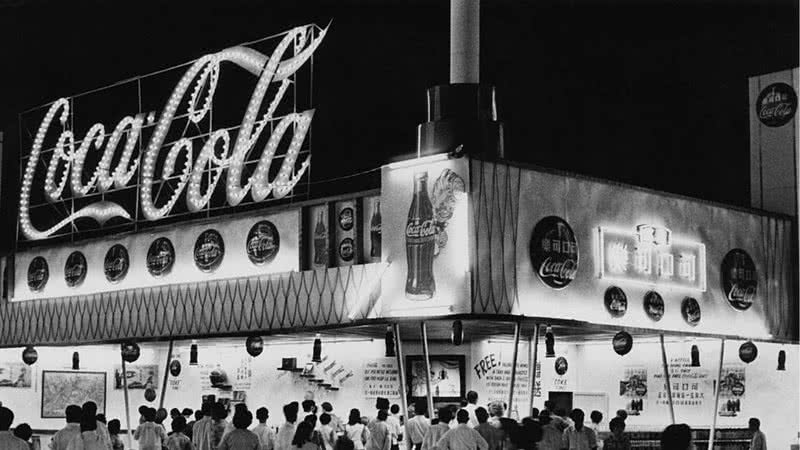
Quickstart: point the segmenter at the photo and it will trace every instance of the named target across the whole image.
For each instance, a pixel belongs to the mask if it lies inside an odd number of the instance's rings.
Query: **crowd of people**
[[[621,409],[608,423],[608,431],[602,428],[603,414],[592,410],[589,424],[584,424],[585,414],[581,409],[574,409],[567,414],[548,401],[542,411],[533,408],[532,415],[519,422],[505,416],[505,403],[497,401],[478,407],[478,394],[471,390],[461,404],[442,407],[431,418],[425,400],[410,405],[407,421],[400,414],[400,407],[384,398],[377,398],[375,415],[370,420],[357,409],[351,409],[345,421],[339,417],[329,402],[321,403],[319,410],[314,400],[292,402],[282,407],[284,421],[278,428],[268,424],[269,410],[262,406],[255,411],[256,425],[252,413],[244,403],[236,404],[230,422],[228,408],[222,403],[204,403],[199,411],[157,409],[146,406],[139,407],[139,425],[132,434],[140,450],[531,450],[631,450],[631,442],[625,432],[626,412]],[[50,443],[50,450],[126,450],[120,435],[120,420],[107,421],[103,415],[97,413],[97,405],[90,401],[81,406],[71,405],[65,409],[66,426],[55,434]],[[23,423],[11,429],[15,415],[7,407],[0,407],[0,450],[33,450],[31,426]],[[693,448],[691,428],[685,424],[674,424],[665,428],[661,435],[661,448],[665,450],[689,450]],[[748,424],[753,435],[749,450],[766,450],[766,439],[757,418],[752,418]],[[171,432],[167,432],[164,423],[169,416]]]

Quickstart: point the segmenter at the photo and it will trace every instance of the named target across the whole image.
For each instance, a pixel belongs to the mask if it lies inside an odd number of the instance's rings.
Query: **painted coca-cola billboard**
[[[764,88],[759,95],[755,106],[757,115],[760,121],[765,125],[771,127],[779,127],[785,125],[790,122],[796,113],[798,104],[797,96],[793,88],[789,85],[785,83],[773,83]]]
[[[730,305],[735,309],[741,311],[745,311],[751,307],[757,295],[757,274],[754,261],[747,252],[741,249],[733,249],[727,253],[722,262],[721,269],[721,278],[722,288]]]
[[[556,289],[561,289],[567,286],[575,277],[578,269],[579,253],[577,241],[573,231],[566,221],[556,216],[549,216],[540,220],[534,228],[530,242],[530,256],[533,268],[541,281],[551,288]]]

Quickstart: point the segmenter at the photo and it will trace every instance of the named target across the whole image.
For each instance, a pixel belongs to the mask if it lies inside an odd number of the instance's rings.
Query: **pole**
[[[721,388],[721,381],[723,370],[724,348],[725,341],[722,337],[720,345],[720,355],[718,373],[715,392],[715,397],[713,415],[709,438],[709,450],[713,450],[718,412],[719,402],[719,396]]]
[[[395,338],[396,356],[398,364],[399,378],[399,391],[401,399],[401,403],[403,415],[407,424],[408,418],[408,411],[406,387],[405,383],[406,379],[404,361],[400,336],[400,331],[398,323],[392,324],[392,330]]]
[[[165,393],[167,385],[169,373],[169,366],[171,361],[174,341],[170,340],[168,352],[165,367],[163,380],[162,387],[159,404],[159,409],[163,408],[164,406]]]
[[[518,350],[520,335],[520,323],[518,320],[515,324],[514,333],[514,345],[512,357],[511,375],[510,384],[510,389],[508,401],[508,410],[509,418],[513,407],[513,402],[514,392],[516,377],[516,369],[518,354]]]
[[[480,0],[450,0],[450,83],[479,83],[480,5]]]
[[[124,395],[125,411],[127,432],[128,448],[132,448],[132,433],[130,417],[129,392],[128,393],[127,376],[126,362],[123,356],[122,361],[122,375]]]
[[[665,348],[664,339],[664,334],[659,334],[660,342],[663,368],[667,391],[669,403],[669,407],[671,423],[675,425],[675,418],[671,387],[669,372]]]
[[[427,397],[429,416],[432,420],[434,416],[434,409],[433,398],[430,380],[430,358],[428,344],[426,324],[423,320],[421,323],[421,329],[423,344],[423,351],[425,363],[426,375],[425,377],[427,390]]]
[[[534,405],[535,395],[536,368],[538,353],[538,346],[539,332],[540,330],[538,323],[534,325],[534,333],[532,337],[529,352],[530,357],[529,360],[529,371],[530,409],[532,413]]]

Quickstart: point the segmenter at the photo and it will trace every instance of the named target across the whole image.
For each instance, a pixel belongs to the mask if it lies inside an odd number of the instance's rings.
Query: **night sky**
[[[749,200],[748,77],[798,66],[798,1],[672,1],[542,0],[523,2],[483,1],[481,23],[481,82],[497,86],[500,118],[505,124],[507,158],[701,198],[746,206]],[[215,2],[173,1],[104,2],[0,0],[0,125],[6,131],[5,168],[17,166],[17,113],[39,104],[194,59],[206,53],[313,22],[322,26],[333,20],[327,37],[314,56],[313,178],[320,180],[374,168],[389,160],[416,151],[416,125],[425,120],[425,88],[448,82],[449,9],[448,1],[415,2],[335,1],[319,3],[227,0]],[[2,207],[16,206],[18,181],[12,181],[13,198],[4,192]],[[90,118],[111,127],[117,122],[98,117]],[[16,172],[5,170],[5,188]]]

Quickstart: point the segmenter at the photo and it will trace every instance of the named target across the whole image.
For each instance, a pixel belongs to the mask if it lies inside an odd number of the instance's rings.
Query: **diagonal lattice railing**
[[[388,264],[377,263],[303,272],[290,272],[273,275],[123,290],[87,295],[5,303],[0,304],[0,347],[57,344],[74,344],[132,339],[148,339],[219,335],[253,332],[275,332],[295,329],[345,325],[371,318],[380,293],[380,279]]]

